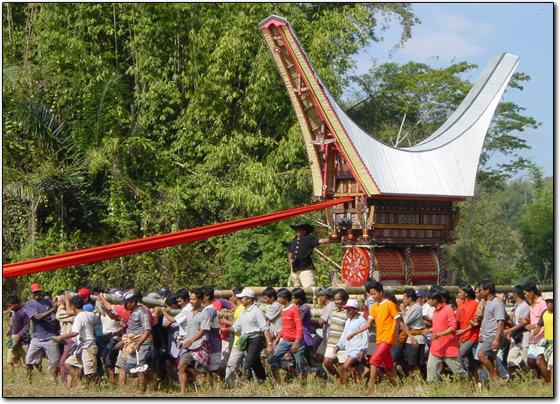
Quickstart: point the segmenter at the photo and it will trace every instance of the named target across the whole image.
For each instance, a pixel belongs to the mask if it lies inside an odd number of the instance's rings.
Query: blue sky
[[[541,166],[546,176],[553,175],[553,3],[412,3],[412,10],[422,23],[413,27],[411,39],[390,57],[389,53],[400,37],[400,26],[396,20],[389,30],[384,32],[382,42],[373,44],[356,58],[358,74],[366,73],[371,66],[371,59],[376,58],[379,64],[392,61],[402,64],[411,61],[425,63],[433,67],[443,67],[459,60],[477,64],[480,69],[471,71],[466,78],[473,82],[490,59],[504,52],[520,55],[520,62],[516,71],[528,74],[532,80],[523,84],[523,91],[509,89],[502,99],[526,108],[525,113],[543,124],[537,129],[529,129],[516,135],[526,140],[532,148],[519,154]],[[490,162],[497,163],[507,161],[501,156],[496,154]]]

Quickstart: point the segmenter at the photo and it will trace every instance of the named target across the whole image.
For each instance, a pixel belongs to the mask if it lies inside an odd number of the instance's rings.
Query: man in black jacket
[[[304,288],[316,286],[315,277],[315,267],[311,258],[314,248],[320,244],[329,243],[329,238],[319,239],[310,233],[314,232],[314,227],[304,222],[300,222],[294,225],[289,226],[296,231],[296,237],[291,240],[289,249],[288,260],[292,270],[292,279],[294,283],[294,287],[300,287]]]

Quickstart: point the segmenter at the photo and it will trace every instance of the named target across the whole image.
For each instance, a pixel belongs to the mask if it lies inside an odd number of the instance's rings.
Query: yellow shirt
[[[550,313],[548,310],[543,313],[542,317],[544,325],[544,338],[548,340],[553,340],[553,313]]]
[[[376,329],[376,343],[378,344],[384,341],[391,345],[396,345],[396,319],[400,317],[395,304],[391,301],[386,299],[379,303],[374,303],[370,311],[369,317],[375,319]]]
[[[244,308],[245,307],[241,304],[240,304],[236,306],[234,313],[234,318],[233,316],[234,322],[238,319],[240,313]],[[235,333],[233,345],[235,346],[241,334],[240,331],[236,333]]]

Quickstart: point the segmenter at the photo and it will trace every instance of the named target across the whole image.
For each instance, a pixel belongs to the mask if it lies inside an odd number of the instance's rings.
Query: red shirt
[[[282,320],[282,324],[283,328],[280,330],[279,335],[285,340],[291,342],[296,340],[296,339],[301,341],[303,338],[303,328],[299,310],[295,305],[291,304],[290,306],[282,310],[281,316]]]
[[[459,344],[455,331],[453,333],[441,336],[431,342],[430,353],[438,357],[456,357],[460,356]],[[438,308],[434,312],[432,320],[432,335],[444,332],[449,328],[457,329],[457,321],[453,309],[444,303]]]
[[[467,302],[463,302],[459,303],[456,313],[456,318],[458,322],[458,329],[461,330],[468,328],[470,325],[470,320],[476,318],[476,311],[478,306],[478,302],[474,299],[471,299]],[[479,333],[480,327],[478,326],[462,334],[459,338],[462,343],[468,340],[471,340],[476,343],[478,342]]]
[[[219,299],[214,299],[212,302],[213,307],[218,311],[225,309],[222,303]],[[220,339],[229,339],[229,338],[231,335],[231,333],[223,333],[225,334],[220,334]],[[220,324],[220,328],[226,328],[229,326],[225,324]]]

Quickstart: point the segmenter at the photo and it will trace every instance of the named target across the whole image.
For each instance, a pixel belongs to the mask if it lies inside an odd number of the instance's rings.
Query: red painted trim
[[[306,128],[307,126],[307,131],[311,134],[313,133],[310,124],[309,119],[305,113],[303,104],[300,98],[296,96],[294,97],[296,101],[297,105],[293,105],[291,93],[289,96],[290,100],[294,109],[299,108],[302,115],[306,117],[305,122]],[[289,81],[291,86],[295,89],[295,85],[292,79],[283,57],[279,53],[278,57],[282,66],[283,70]],[[272,33],[270,28],[267,27],[272,24],[266,23],[266,28],[271,39],[274,43],[274,34]],[[325,193],[322,187],[325,183],[325,179],[323,175],[321,185],[322,197],[325,197]],[[320,163],[320,159],[318,155],[318,152],[315,147],[314,149],[317,161]],[[303,76],[296,63],[293,63],[302,78]],[[283,36],[281,30],[279,30],[280,36]],[[273,49],[268,49],[272,53]],[[276,47],[276,44],[272,45]],[[273,59],[275,57],[273,54]],[[267,42],[267,46],[269,45]],[[298,123],[299,125],[299,118]]]
[[[285,48],[291,58],[295,68],[310,92],[310,97],[315,109],[324,123],[329,126],[328,121],[322,110],[317,100],[305,75],[301,69],[300,65],[284,35],[283,31],[279,29],[279,34],[283,39],[285,44]],[[301,111],[302,115],[306,117],[306,124],[309,133],[313,133],[310,126],[309,118],[305,112],[303,105],[299,97],[296,97],[300,111]],[[322,196],[326,198],[326,191],[323,187],[326,183],[326,169],[327,159],[325,158],[322,171],[323,172],[322,179]],[[296,88],[290,76],[288,68],[285,64],[284,60],[280,55],[280,58],[284,71],[288,77],[293,88]],[[363,189],[357,175],[350,164],[349,166],[355,179],[360,185],[361,189],[363,193]],[[273,41],[274,36],[269,28],[270,22],[262,26],[267,28],[269,34]],[[339,146],[335,136],[333,135],[337,149],[341,152],[343,152]],[[347,160],[350,160],[347,155],[343,153]],[[331,127],[329,127],[329,132],[333,132]],[[297,45],[297,42],[292,34],[294,41]],[[286,26],[288,24],[281,24],[282,26]],[[288,30],[291,36],[291,30]],[[334,176],[336,177],[336,172]]]
[[[271,19],[259,27],[259,29],[265,28],[269,29],[267,28],[271,25],[280,26],[286,26],[287,24],[287,23],[271,18]]]
[[[329,121],[324,114],[323,110],[320,106],[312,89],[301,69],[299,63],[287,41],[285,41],[286,48],[292,59],[294,65],[309,89],[311,97],[310,97],[313,104],[320,117],[325,123],[326,125],[330,126],[328,123]],[[309,64],[307,58],[289,28],[288,31],[294,42],[303,56],[303,58],[312,74],[314,71]],[[357,174],[351,164],[349,166],[364,195],[366,194]],[[375,181],[369,172],[366,167],[366,171],[369,175],[377,189],[380,192],[379,188],[375,182]],[[336,114],[334,114],[346,136],[348,136]],[[347,161],[351,161],[348,155],[347,155],[340,146],[340,151],[342,151]],[[356,154],[360,160],[361,164],[365,169],[365,166],[358,153],[356,152]],[[279,30],[281,36],[285,37],[284,33]],[[329,128],[331,132],[335,132],[331,126]],[[351,141],[350,142],[355,151],[356,150]],[[325,98],[328,103],[328,99],[325,95]],[[332,110],[332,105],[329,104]]]
[[[328,97],[325,95],[323,89],[322,91],[326,101],[329,105],[334,115],[348,140],[352,147],[362,166],[369,175],[375,186],[378,192],[382,193],[381,192],[375,180],[369,170],[368,170],[352,142],[336,113],[334,113],[334,109],[329,101]],[[304,60],[308,67],[312,74],[315,70],[310,65],[308,60],[300,46],[290,30],[289,31],[295,43],[304,57]],[[361,186],[361,181],[359,181],[359,176],[355,172],[351,165],[350,166],[351,168],[356,180]],[[324,115],[323,115],[325,122],[329,122]],[[311,91],[311,86],[307,85],[310,89]],[[321,107],[321,114],[323,112]],[[345,157],[350,160],[348,156]],[[363,193],[363,187],[361,187],[362,191]],[[319,87],[323,87],[320,84]],[[291,56],[295,59],[293,55]],[[298,60],[293,60],[296,62]]]

